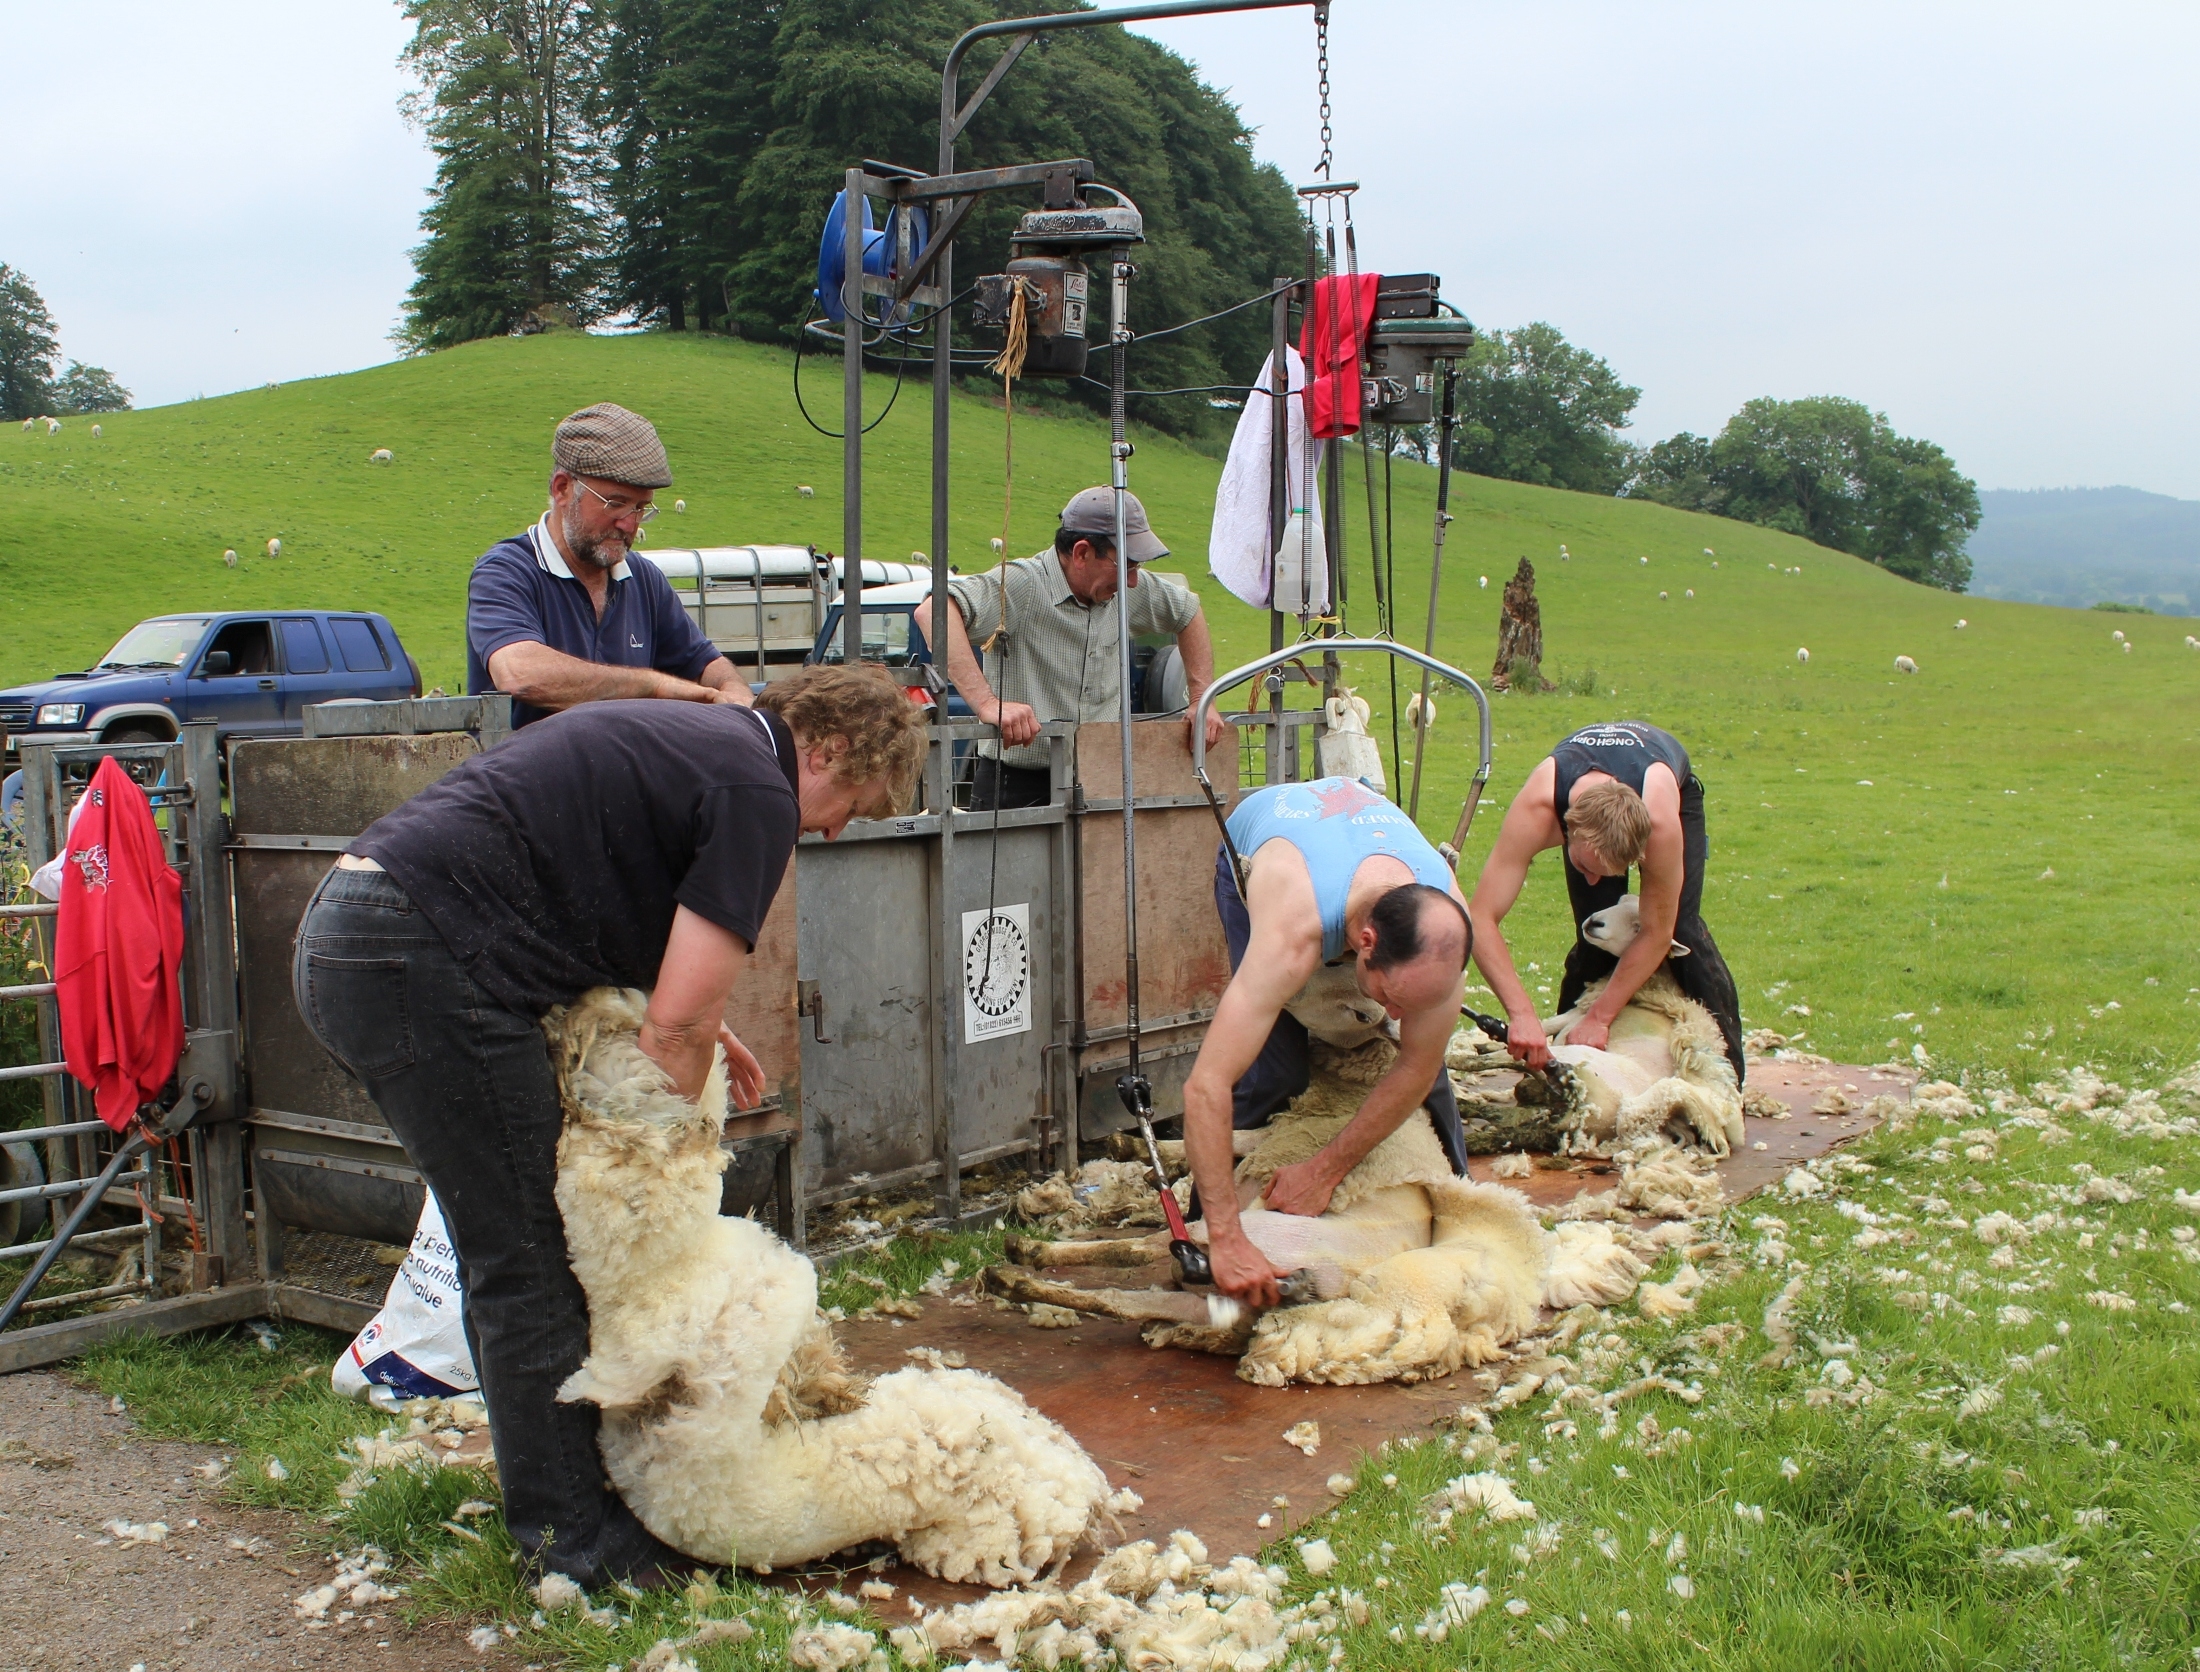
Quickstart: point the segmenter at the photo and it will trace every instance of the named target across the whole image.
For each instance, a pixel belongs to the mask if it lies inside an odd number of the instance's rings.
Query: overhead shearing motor
[[[1434,399],[1440,383],[1437,361],[1461,359],[1475,342],[1472,324],[1439,299],[1441,279],[1433,274],[1384,275],[1379,279],[1367,352],[1367,375],[1363,381],[1363,408],[1367,422],[1400,425],[1427,423],[1434,415]]]
[[[1086,258],[1144,242],[1142,215],[1126,196],[1107,186],[1087,186],[1110,194],[1116,202],[1101,207],[1087,204],[1066,172],[1048,179],[1046,207],[1024,214],[1011,241],[1013,256],[1003,273],[979,277],[972,318],[975,327],[1014,333],[1016,301],[1022,298],[1024,354],[1018,376],[1074,377],[1084,375],[1089,359],[1087,317],[1091,279]]]

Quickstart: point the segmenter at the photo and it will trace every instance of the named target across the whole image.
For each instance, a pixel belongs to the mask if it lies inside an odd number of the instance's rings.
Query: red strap
[[[1356,434],[1362,423],[1360,363],[1373,319],[1374,299],[1380,275],[1364,273],[1327,276],[1315,281],[1302,332],[1301,353],[1306,363],[1305,410],[1312,437],[1330,439]]]

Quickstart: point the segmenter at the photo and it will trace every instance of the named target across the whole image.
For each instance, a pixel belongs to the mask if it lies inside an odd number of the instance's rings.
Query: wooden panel
[[[797,866],[791,854],[787,869],[750,958],[726,1005],[725,1022],[756,1056],[765,1071],[765,1097],[778,1097],[789,1110],[799,1107],[802,1018],[796,1012],[796,979],[798,944]]]
[[[1214,1007],[1230,978],[1227,950],[1213,902],[1214,862],[1221,838],[1210,809],[1202,807],[1140,809],[1136,823],[1141,1016],[1146,1020]],[[1087,1033],[1127,1022],[1121,814],[1085,814],[1076,821],[1077,864],[1080,883],[1078,1014]],[[1133,722],[1134,787],[1138,798],[1200,795],[1181,719]],[[1120,799],[1120,725],[1115,721],[1080,726],[1076,748],[1081,780],[1087,799]],[[1223,793],[1226,812],[1236,802],[1237,740],[1233,731],[1208,756],[1209,777]]]

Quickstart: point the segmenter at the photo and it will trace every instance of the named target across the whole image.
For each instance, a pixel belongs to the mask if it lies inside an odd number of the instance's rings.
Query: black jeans
[[[1049,805],[1051,796],[1051,775],[1048,770],[1005,766],[992,757],[978,756],[974,759],[969,809],[975,811],[1005,810]]]
[[[1309,1036],[1303,1024],[1287,1012],[1279,1015],[1260,1053],[1234,1087],[1233,1126],[1242,1130],[1262,1127],[1306,1089],[1310,1081]],[[1218,847],[1214,893],[1234,973],[1244,958],[1251,933],[1249,914],[1232,877],[1228,847]],[[1455,1176],[1466,1176],[1468,1171],[1461,1121],[1448,1072],[1441,1067],[1424,1104]]]
[[[379,871],[330,870],[301,919],[294,957],[294,987],[301,1014],[323,1045],[359,1080],[435,1194],[457,1255],[467,1337],[489,1415],[509,1530],[529,1558],[593,1588],[659,1566],[692,1566],[649,1534],[605,1479],[597,1443],[599,1413],[592,1404],[558,1402],[557,1389],[587,1355],[590,1334],[586,1298],[570,1267],[554,1190],[562,1112],[540,1019],[503,1009],[476,985],[394,879]]]
[[[1673,939],[1689,948],[1689,956],[1671,960],[1667,966],[1685,994],[1704,1006],[1718,1022],[1739,1086],[1745,1074],[1738,995],[1735,982],[1700,913],[1704,872],[1708,855],[1703,786],[1694,774],[1681,788],[1684,875]],[[1562,844],[1561,853],[1577,937],[1566,958],[1559,996],[1559,1010],[1571,1009],[1590,982],[1609,975],[1619,960],[1579,937],[1579,926],[1586,918],[1617,903],[1628,891],[1627,876],[1606,877],[1592,887],[1566,856]]]

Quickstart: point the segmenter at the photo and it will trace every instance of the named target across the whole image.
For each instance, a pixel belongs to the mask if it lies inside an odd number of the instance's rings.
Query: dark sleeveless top
[[[1673,773],[1677,787],[1685,787],[1693,772],[1685,749],[1671,734],[1643,722],[1626,721],[1588,726],[1563,739],[1551,752],[1554,764],[1553,809],[1562,827],[1574,785],[1588,772],[1602,772],[1641,794],[1649,766],[1663,762]]]

